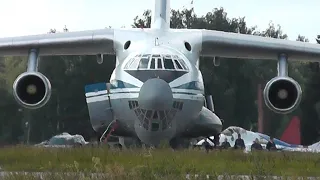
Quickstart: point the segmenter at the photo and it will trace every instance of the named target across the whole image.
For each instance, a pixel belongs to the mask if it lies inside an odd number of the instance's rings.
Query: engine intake
[[[26,108],[31,109],[35,109],[43,107],[49,100],[51,95],[51,84],[49,80],[42,74],[38,72],[24,72],[17,77],[13,84],[13,93],[14,97],[19,104]]]
[[[279,113],[286,114],[291,112],[296,109],[296,108],[299,104],[301,100],[302,91],[300,85],[293,79],[289,77],[275,77],[268,82],[265,87],[263,94],[265,102],[268,108],[277,113]]]

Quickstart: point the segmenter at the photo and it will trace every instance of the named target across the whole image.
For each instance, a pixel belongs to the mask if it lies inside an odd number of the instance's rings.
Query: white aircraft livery
[[[172,147],[177,146],[179,142],[177,139],[187,139],[220,135],[222,128],[221,119],[214,113],[211,96],[205,96],[203,79],[199,67],[199,57],[220,57],[267,60],[278,60],[278,75],[268,82],[264,90],[264,99],[267,106],[272,110],[278,113],[288,113],[294,110],[300,103],[302,91],[300,85],[293,79],[288,76],[287,61],[320,61],[320,46],[316,44],[263,37],[258,36],[201,29],[170,29],[170,0],[154,0],[154,7],[151,24],[151,28],[118,28],[109,28],[97,30],[36,35],[5,38],[0,38],[0,56],[28,56],[28,64],[27,71],[18,76],[13,85],[13,94],[16,100],[21,106],[31,109],[41,108],[49,101],[51,93],[51,83],[44,75],[37,71],[38,57],[43,56],[76,55],[96,55],[99,62],[103,61],[103,55],[107,54],[116,55],[116,66],[108,83],[91,84],[85,87],[85,94],[91,123],[94,130],[101,133],[103,137],[111,131],[113,136],[124,138],[130,138],[142,144],[157,146],[161,141],[169,141]]]

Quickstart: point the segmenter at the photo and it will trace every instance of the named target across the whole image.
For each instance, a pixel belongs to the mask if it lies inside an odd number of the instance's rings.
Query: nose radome
[[[139,106],[144,109],[152,109],[161,110],[170,109],[172,105],[173,101],[173,96],[172,91],[168,83],[165,81],[161,79],[157,78],[152,78],[154,79],[148,79],[142,86],[139,93],[139,99],[138,97]]]

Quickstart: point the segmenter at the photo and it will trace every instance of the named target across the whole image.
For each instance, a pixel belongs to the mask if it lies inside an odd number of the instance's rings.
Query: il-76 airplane
[[[170,29],[170,0],[154,0],[154,7],[151,28],[142,29],[138,28],[115,28],[85,31],[13,37],[0,39],[0,56],[28,56],[28,64],[27,71],[18,76],[13,85],[13,94],[18,103],[26,108],[35,109],[44,106],[49,100],[51,93],[51,85],[49,80],[37,70],[38,57],[43,56],[76,55],[97,55],[97,60],[101,61],[104,54],[112,54],[116,56],[116,65],[109,82],[87,85],[85,89],[85,94],[92,126],[94,130],[105,136],[114,126],[112,136],[135,139],[142,143],[149,145],[157,145],[162,141],[169,141],[172,146],[177,146],[177,139],[187,139],[201,137],[218,136],[222,129],[222,121],[213,111],[211,99],[206,100],[202,75],[199,69],[199,57],[219,57],[267,60],[278,60],[278,75],[268,82],[264,90],[264,99],[267,106],[272,110],[278,113],[288,113],[294,110],[300,102],[302,91],[300,85],[293,79],[288,76],[288,61],[320,61],[320,46],[315,44],[234,33],[221,32],[212,30],[198,29]]]

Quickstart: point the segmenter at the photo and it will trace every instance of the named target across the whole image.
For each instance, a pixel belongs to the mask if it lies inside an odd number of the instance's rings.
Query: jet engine
[[[35,109],[43,107],[49,100],[51,95],[51,84],[49,80],[42,74],[38,72],[24,72],[17,77],[13,84],[13,95],[17,102],[24,107],[30,109]]]
[[[277,113],[279,113],[286,114],[291,112],[296,109],[296,108],[299,104],[301,100],[302,92],[300,85],[293,79],[287,76],[279,76],[270,80],[266,85],[263,94],[265,102],[268,108]]]

